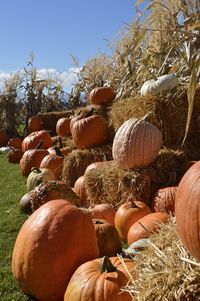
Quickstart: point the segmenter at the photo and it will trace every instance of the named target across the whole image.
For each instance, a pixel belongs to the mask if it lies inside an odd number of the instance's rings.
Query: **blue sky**
[[[64,76],[72,71],[71,67],[73,66],[71,55],[75,56],[79,61],[81,67],[88,59],[102,53],[110,53],[110,49],[107,45],[107,40],[111,42],[126,22],[130,24],[134,14],[134,5],[135,1],[123,0],[103,0],[99,1],[91,0],[10,0],[0,0],[0,37],[1,41],[0,52],[0,69],[1,77],[7,73],[14,72],[24,67],[27,63],[32,51],[35,56],[34,62],[37,69],[41,69],[44,74],[47,68],[52,72],[63,73]]]

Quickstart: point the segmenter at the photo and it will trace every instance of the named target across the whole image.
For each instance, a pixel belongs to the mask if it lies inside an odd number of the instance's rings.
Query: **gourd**
[[[26,186],[28,191],[32,190],[41,183],[44,182],[50,181],[51,180],[55,180],[55,176],[53,172],[49,169],[45,168],[39,168],[33,167],[31,170],[31,172],[28,177],[27,180]]]
[[[112,149],[113,158],[118,164],[120,168],[125,169],[139,168],[147,166],[151,164],[156,158],[162,145],[162,134],[160,130],[152,124],[150,122],[146,121],[145,117],[141,119],[133,118],[126,120],[117,131],[114,137]]]
[[[179,85],[179,81],[177,77],[175,75],[171,74],[167,74],[167,75],[160,76],[157,80],[149,80],[144,83],[141,88],[141,92],[140,90],[142,96],[151,96],[156,95],[164,91],[175,88],[176,87]]]
[[[111,87],[105,86],[103,87],[99,87],[92,89],[92,90],[89,94],[89,99],[91,103],[98,105],[104,105],[102,104],[110,103],[114,100],[116,95],[114,91]]]
[[[122,287],[126,286],[130,278],[129,277],[128,272],[133,272],[135,264],[133,259],[123,258],[124,265],[118,257],[109,257],[105,256],[101,258],[89,261],[83,264],[76,270],[71,278],[66,290],[64,297],[64,301],[90,301],[88,300],[97,301],[131,301],[132,297],[129,292],[122,290],[121,291]]]
[[[66,287],[72,275],[79,266],[85,262],[99,257],[99,253],[95,231],[93,223],[90,217],[85,213],[74,205],[62,199],[56,199],[45,204],[28,217],[28,218],[22,226],[19,232],[14,246],[12,260],[12,271],[15,279],[25,294],[30,295],[36,299],[42,301],[58,301],[63,300]]]

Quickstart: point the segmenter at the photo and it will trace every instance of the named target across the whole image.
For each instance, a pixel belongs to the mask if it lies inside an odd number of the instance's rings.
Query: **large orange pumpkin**
[[[59,301],[63,300],[65,291],[68,283],[72,275],[81,264],[92,259],[98,258],[99,253],[95,231],[93,223],[90,217],[80,209],[64,200],[54,200],[47,203],[34,212],[25,222],[20,230],[15,243],[12,260],[12,270],[14,277],[24,292],[41,301]]]
[[[122,240],[126,240],[127,238],[127,234],[130,227],[138,220],[144,216],[152,212],[152,211],[148,206],[147,204],[141,201],[134,200],[130,200],[120,205],[116,212],[115,217],[115,226],[117,229]]]
[[[96,115],[94,115],[85,117],[86,116],[80,115],[79,115],[77,120],[73,121],[73,118],[72,121],[71,121],[73,125],[71,127],[71,131],[73,139],[77,147],[77,148],[82,149],[89,148],[97,145],[101,145],[107,142],[109,133],[108,130],[108,123],[104,116],[94,114]]]
[[[200,161],[198,161],[192,165],[185,174],[179,183],[176,195],[175,206],[175,212],[177,228],[178,235],[186,248],[196,259],[200,260]]]
[[[134,242],[140,239],[149,237],[151,234],[157,231],[158,231],[159,227],[160,224],[165,223],[169,220],[169,214],[168,214],[164,212],[154,212],[149,214],[148,214],[143,217],[133,224],[129,229],[127,236],[128,245],[130,245]]]
[[[129,276],[127,271],[132,272],[135,264],[133,260],[126,258],[123,259],[124,265],[118,257],[109,257],[105,256],[105,257],[89,261],[83,264],[76,270],[71,279],[67,287],[64,297],[64,301],[106,301],[129,301],[133,300],[129,292],[121,291],[122,287],[126,286],[129,280]]]
[[[89,98],[90,102],[97,105],[101,105],[112,102],[115,98],[116,95],[114,91],[111,87],[105,86],[103,87],[98,87],[93,89],[89,94]]]
[[[50,134],[45,130],[41,130],[32,133],[25,137],[22,143],[22,148],[23,152],[24,152],[29,149],[33,149],[41,142],[39,141],[43,141],[42,147],[43,149],[47,149],[53,145]]]
[[[126,169],[139,168],[147,166],[153,162],[156,157],[157,157],[162,144],[162,134],[160,130],[151,123],[146,121],[145,118],[141,119],[131,118],[124,122],[120,128],[117,131],[114,138],[113,143],[112,151],[114,160],[116,161],[121,168]]]

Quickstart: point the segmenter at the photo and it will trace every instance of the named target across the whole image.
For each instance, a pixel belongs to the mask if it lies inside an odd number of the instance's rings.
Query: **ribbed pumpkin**
[[[148,237],[153,233],[159,230],[159,225],[163,223],[167,223],[169,219],[169,214],[168,214],[164,212],[154,212],[147,215],[146,215],[140,219],[130,227],[128,232],[127,237],[128,245],[130,246],[133,242],[143,238],[147,238]]]
[[[19,163],[21,159],[22,158],[24,153],[23,152],[21,149],[16,149],[12,147],[10,147],[10,149],[7,155],[8,162],[13,163]]]
[[[29,132],[32,132],[39,131],[43,128],[42,127],[41,117],[38,115],[31,117],[28,119],[28,128]]]
[[[56,131],[57,135],[61,137],[65,137],[69,135],[71,135],[70,124],[71,119],[69,118],[64,117],[62,118],[61,118],[57,121],[56,126]]]
[[[28,177],[27,180],[26,186],[28,191],[32,190],[41,183],[44,182],[50,181],[51,180],[55,180],[55,176],[53,172],[49,169],[45,168],[39,168],[33,167],[31,170],[31,172]]]
[[[119,206],[119,207],[116,212],[115,217],[115,226],[122,240],[126,240],[127,238],[127,234],[130,227],[137,221],[144,216],[152,212],[152,211],[147,204],[141,201],[131,199],[131,200],[128,201]]]
[[[71,131],[74,142],[76,144],[77,148],[82,149],[88,148],[106,143],[108,139],[108,123],[104,116],[94,114],[96,115],[89,116],[85,116],[81,115],[80,114],[78,120],[75,121],[74,122],[72,118],[73,126],[71,126]]]
[[[83,175],[79,177],[76,181],[74,185],[73,191],[74,189],[74,191],[80,199],[81,203],[81,206],[87,205],[89,203],[87,194],[85,186],[85,176]]]
[[[22,143],[22,148],[23,152],[24,152],[29,149],[33,149],[38,145],[41,140],[43,141],[43,146],[42,144],[43,149],[47,149],[53,145],[50,134],[45,130],[41,130],[32,133],[25,137]]]
[[[120,238],[117,230],[113,224],[109,223],[105,220],[101,219],[93,219],[93,221],[95,228],[98,244],[100,254],[98,255],[101,257],[106,256],[110,257],[111,256],[115,256],[120,253],[121,253],[122,249]]]
[[[9,138],[6,132],[2,130],[0,130],[0,147],[6,146],[8,142]]]
[[[24,152],[24,153],[20,161],[20,167],[22,174],[22,175],[27,177],[30,173],[32,168],[34,167],[39,168],[42,160],[47,154],[48,156],[48,151],[45,149],[41,149],[39,148],[41,144],[40,142],[35,149],[30,149]]]
[[[169,186],[171,187],[167,187],[159,189],[154,197],[153,201],[151,206],[154,211],[159,212],[165,212],[174,214],[175,210],[175,200],[176,196],[177,186]]]
[[[48,153],[42,160],[40,166],[40,168],[45,168],[49,169],[54,173],[56,181],[57,179],[58,181],[61,177],[62,171],[63,169],[64,157],[59,148],[55,147],[56,154],[50,154]]]
[[[158,155],[160,149],[162,145],[162,134],[160,130],[152,124],[144,119],[146,118],[141,119],[131,118],[124,122],[120,128],[116,132],[113,142],[112,152],[114,160],[116,161],[121,168],[126,169],[139,168],[147,166],[151,164]]]
[[[15,148],[16,149],[22,149],[22,143],[23,139],[19,137],[14,137],[16,138],[10,138],[8,142],[8,146],[11,147]]]
[[[109,257],[105,256],[101,258],[89,261],[83,264],[76,270],[71,278],[66,290],[64,297],[64,301],[123,301],[131,301],[133,300],[129,292],[121,291],[122,287],[126,286],[129,280],[129,276],[127,271],[132,272],[135,264],[133,260],[126,258],[123,259],[124,265],[118,257]],[[124,264],[126,267],[125,269]]]
[[[31,201],[32,210],[34,211],[40,207],[44,204],[52,200],[57,199],[64,199],[78,206],[80,202],[78,197],[70,187],[65,183],[64,182],[55,180],[55,181],[51,180],[50,181],[44,182],[35,187],[33,195]]]
[[[186,248],[196,259],[200,260],[200,215],[199,217],[200,211],[200,161],[198,161],[190,167],[181,180],[178,186],[175,203],[175,212],[177,228],[178,235]]]
[[[93,89],[89,94],[89,98],[90,102],[97,105],[101,105],[112,102],[115,98],[116,95],[114,91],[111,87],[105,86],[103,87],[98,87]]]
[[[101,204],[94,204],[90,205],[88,209],[87,210],[92,219],[103,219],[110,223],[114,225],[114,222],[116,211],[111,204],[106,204],[108,203],[103,204],[103,203]]]
[[[12,270],[14,277],[24,292],[41,301],[59,301],[63,300],[66,287],[74,271],[83,263],[99,257],[99,253],[95,231],[93,223],[89,216],[77,207],[64,200],[54,200],[44,205],[32,214],[25,222],[20,230],[15,243],[12,260]]]

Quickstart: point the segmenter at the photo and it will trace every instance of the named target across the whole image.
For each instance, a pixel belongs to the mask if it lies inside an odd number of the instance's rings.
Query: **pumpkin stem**
[[[40,141],[36,147],[35,148],[35,149],[39,149],[43,143],[45,141],[41,140]]]
[[[109,258],[106,256],[104,256],[102,260],[101,271],[100,269],[101,273],[106,272],[107,272],[107,273],[116,271],[117,269],[111,262]]]
[[[87,112],[86,113],[84,116],[84,118],[91,116],[92,116],[92,115],[94,112],[94,108],[92,108]]]
[[[153,115],[153,112],[151,111],[149,112],[143,117],[142,116],[142,120],[147,121],[149,121],[147,119]]]
[[[56,154],[56,155],[60,156],[64,156],[63,155],[60,149],[56,146],[54,147]]]
[[[63,146],[62,139],[63,138],[59,137],[59,148],[62,148]]]
[[[36,171],[37,173],[41,173],[41,170],[39,168],[33,167],[32,166],[31,171]]]

